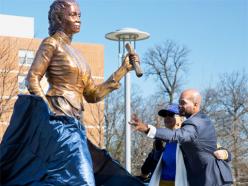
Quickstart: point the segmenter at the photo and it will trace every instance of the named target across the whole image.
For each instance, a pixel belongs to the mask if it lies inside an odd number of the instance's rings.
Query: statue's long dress
[[[12,116],[10,124],[3,138],[1,145],[0,161],[1,175],[1,185],[7,185],[11,186],[18,185],[31,185],[35,186],[40,185],[95,185],[91,157],[88,150],[85,129],[78,120],[72,117],[64,116],[54,116],[50,115],[46,104],[41,97],[23,95],[20,96],[15,104],[14,112]]]
[[[54,186],[80,186],[84,185],[91,186],[95,185],[114,186],[125,186],[129,185],[136,186],[140,186],[144,185],[140,181],[133,177],[115,161],[110,157],[106,150],[98,148],[88,141],[88,146],[84,127],[78,120],[73,117],[65,116],[55,116],[51,115],[47,105],[41,97],[29,95],[20,95],[15,104],[14,111],[8,128],[0,145],[0,186],[18,186],[22,185],[29,186],[49,185]],[[93,160],[93,169],[92,164],[91,157]]]
[[[78,120],[83,109],[83,97],[89,102],[96,102],[102,99],[106,94],[119,87],[119,83],[115,81],[116,73],[105,82],[99,85],[95,85],[91,77],[87,64],[80,56],[70,45],[68,38],[59,32],[43,41],[37,53],[27,78],[29,91],[35,95],[20,95],[16,102],[10,124],[6,132],[0,145],[0,170],[1,174],[0,181],[0,185],[6,186],[25,185],[52,185],[61,186],[65,185],[76,186],[83,185],[87,186],[102,185],[108,186],[135,185],[143,185],[120,166],[117,162],[113,161],[106,151],[98,148],[87,140],[83,124]],[[40,87],[39,82],[46,72],[50,87],[46,96]]]

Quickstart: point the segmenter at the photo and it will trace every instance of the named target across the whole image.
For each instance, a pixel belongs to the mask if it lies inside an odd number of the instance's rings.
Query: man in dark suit
[[[205,114],[200,111],[201,99],[202,99],[200,94],[197,90],[193,89],[189,89],[182,92],[179,101],[180,114],[188,119],[183,122],[181,129],[172,130],[164,128],[155,128],[154,126],[143,124],[137,117],[133,117],[130,123],[135,126],[136,130],[147,133],[147,136],[152,138],[161,139],[167,142],[176,141],[180,144],[181,149],[183,153],[187,174],[188,181],[190,186],[215,186],[230,185],[232,182],[232,178],[230,169],[224,161],[216,159],[213,154],[217,148],[216,144],[217,144],[215,129],[212,123],[209,118]]]

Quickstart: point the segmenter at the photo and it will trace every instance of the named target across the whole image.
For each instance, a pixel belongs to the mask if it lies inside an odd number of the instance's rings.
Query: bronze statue
[[[133,68],[129,61],[138,61],[138,56],[135,54],[128,54],[119,69],[110,76],[108,80],[101,84],[97,85],[96,86],[91,76],[91,72],[88,64],[78,51],[71,46],[72,36],[76,33],[80,31],[80,18],[81,14],[79,8],[79,6],[75,0],[57,0],[50,6],[49,17],[49,35],[51,36],[43,40],[36,54],[36,56],[27,76],[27,86],[30,93],[40,96],[45,100],[51,110],[57,115],[66,115],[75,117],[79,119],[82,111],[84,110],[83,105],[83,96],[87,102],[95,103],[103,99],[106,95],[120,86],[119,81],[127,72],[133,69]],[[46,74],[50,86],[46,96],[40,85],[40,79]]]
[[[91,186],[108,184],[112,182],[116,184],[116,179],[123,178],[119,185],[143,185],[118,166],[104,150],[98,148],[88,141],[86,135],[85,128],[81,123],[79,119],[83,110],[83,96],[87,102],[95,103],[103,99],[106,95],[120,86],[119,81],[127,72],[134,68],[128,61],[138,61],[138,56],[135,54],[128,54],[124,60],[121,67],[111,75],[109,79],[101,84],[96,85],[91,76],[91,72],[89,66],[79,52],[71,46],[72,36],[76,33],[80,31],[80,12],[79,7],[75,0],[55,0],[50,7],[49,16],[49,37],[43,40],[37,52],[33,63],[29,71],[27,78],[27,85],[28,89],[32,95],[19,95],[17,100],[9,127],[0,146],[3,151],[0,156],[0,168],[4,172],[3,179],[0,181],[0,185],[58,185],[62,186],[69,185],[86,185]],[[45,94],[41,88],[40,79],[46,74],[49,85],[49,91]],[[113,172],[115,176],[108,173]]]

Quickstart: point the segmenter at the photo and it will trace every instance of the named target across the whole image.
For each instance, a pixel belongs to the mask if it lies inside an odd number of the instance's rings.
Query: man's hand
[[[141,122],[138,118],[136,114],[133,114],[131,118],[131,122],[130,120],[129,124],[134,126],[135,128],[135,130],[146,133],[150,132],[149,131],[148,125],[145,124]]]
[[[228,152],[225,150],[216,150],[214,153],[215,157],[218,159],[223,160],[227,160],[228,158]]]

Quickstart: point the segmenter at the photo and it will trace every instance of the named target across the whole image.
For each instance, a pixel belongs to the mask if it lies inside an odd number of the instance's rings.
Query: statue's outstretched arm
[[[118,69],[117,71],[116,71],[104,82],[102,84],[96,85],[95,84],[91,76],[92,75],[89,75],[89,79],[87,85],[84,90],[84,97],[88,103],[95,103],[102,100],[104,97],[114,90],[118,89],[120,87],[120,83],[119,82],[122,78],[122,77],[126,75],[126,73],[133,69],[133,67],[131,63],[129,61],[130,56],[127,54],[122,64]],[[137,55],[136,54],[130,57],[134,58],[131,60],[135,60],[137,61],[139,60]]]

